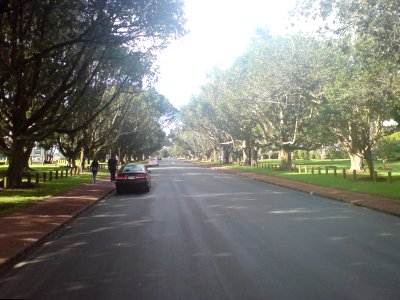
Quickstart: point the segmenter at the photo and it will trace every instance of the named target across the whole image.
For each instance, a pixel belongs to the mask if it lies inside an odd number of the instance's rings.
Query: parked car
[[[123,166],[118,170],[116,178],[116,193],[118,194],[124,191],[134,191],[140,189],[146,191],[144,192],[149,192],[151,188],[151,177],[150,172],[145,165],[141,164],[135,164],[131,163]]]
[[[159,163],[157,159],[150,159],[148,163],[148,166],[151,167],[158,167],[159,165]]]

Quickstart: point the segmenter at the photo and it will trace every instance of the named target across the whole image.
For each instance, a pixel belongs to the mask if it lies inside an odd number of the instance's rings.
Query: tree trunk
[[[368,148],[365,152],[364,156],[367,163],[371,179],[372,177],[373,179],[374,169],[374,165],[373,161],[372,152],[371,153],[370,148]]]
[[[360,153],[349,153],[351,164],[350,171],[364,172],[365,171],[364,160],[364,156],[363,154],[359,152]]]
[[[251,164],[252,159],[251,157],[251,153],[250,140],[244,140],[242,145],[243,157],[244,165],[250,166]]]
[[[24,144],[25,144],[23,140],[14,140],[12,144],[12,149],[11,154],[9,158],[9,166],[7,172],[9,179],[10,188],[20,187],[22,183],[22,177],[24,169],[28,164],[28,158],[25,162],[26,155],[25,157]]]
[[[221,151],[223,156],[222,161],[223,164],[229,164],[230,160],[229,162],[230,152],[230,147],[227,145],[223,145]]]
[[[82,149],[80,153],[80,166],[83,171],[85,168],[86,158],[85,151],[86,153],[85,149]]]
[[[30,142],[28,143],[24,143],[24,151],[23,162],[24,164],[23,171],[27,171],[31,170],[29,163],[33,148],[34,148],[34,142]]]
[[[283,146],[282,148],[281,146],[279,157],[280,155],[281,165],[281,169],[286,170],[290,170],[292,164],[291,159],[291,153],[289,148]]]
[[[218,157],[217,150],[216,148],[213,148],[213,156],[212,161],[215,162],[213,161],[218,161]]]
[[[252,151],[252,160],[254,165],[254,163],[256,164],[258,160],[258,155],[259,149],[257,148],[253,148]]]
[[[326,147],[322,147],[320,157],[321,160],[326,160],[328,157],[328,151]]]

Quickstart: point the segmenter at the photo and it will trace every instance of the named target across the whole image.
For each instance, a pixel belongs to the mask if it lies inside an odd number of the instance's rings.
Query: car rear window
[[[139,165],[126,165],[123,170],[124,174],[126,172],[141,172],[145,171],[143,166]]]

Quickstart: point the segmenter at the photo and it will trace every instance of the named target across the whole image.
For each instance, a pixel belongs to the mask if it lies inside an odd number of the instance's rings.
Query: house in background
[[[52,163],[59,160],[65,160],[64,156],[62,155],[58,149],[58,148],[54,147],[48,150],[47,150],[37,145],[32,150],[30,158],[32,162]]]
[[[31,157],[32,162],[43,162],[45,158],[45,150],[42,148],[38,146],[35,146],[32,150],[30,159]]]

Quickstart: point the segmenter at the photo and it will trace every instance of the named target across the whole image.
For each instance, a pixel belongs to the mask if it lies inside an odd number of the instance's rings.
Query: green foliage
[[[207,138],[214,149],[225,151],[229,143],[230,153],[234,154],[242,149],[245,163],[249,163],[248,159],[252,157],[256,151],[262,153],[268,150],[279,150],[287,153],[286,164],[290,165],[290,152],[297,149],[314,149],[323,143],[328,141],[323,124],[318,117],[323,97],[321,92],[323,86],[333,75],[326,70],[333,64],[330,47],[311,38],[301,37],[271,37],[262,31],[254,40],[243,56],[239,58],[228,70],[214,72],[198,97],[194,98],[181,112],[180,118],[183,130],[195,131]]]
[[[35,142],[41,142],[56,132],[60,135],[60,144],[69,156],[75,156],[84,145],[90,142],[90,137],[82,131],[92,124],[97,124],[99,115],[109,108],[122,92],[129,89],[142,90],[144,77],[149,82],[153,79],[155,53],[165,47],[169,40],[180,36],[184,33],[183,2],[171,0],[163,1],[96,1],[63,0],[59,1],[6,1],[0,9],[0,151],[10,159],[9,173],[11,185],[18,186],[21,182],[21,175],[27,164],[30,152]],[[109,123],[113,123],[116,114],[111,114]]]
[[[338,51],[334,54],[338,61],[336,65],[337,75],[324,89],[327,101],[322,119],[326,120],[331,132],[329,135],[334,135],[354,159],[352,169],[361,170],[360,157],[366,159],[370,170],[374,169],[373,165],[372,150],[376,144],[387,132],[383,125],[384,120],[397,119],[397,109],[399,105],[398,73],[400,65],[400,47],[395,38],[400,31],[398,19],[400,15],[399,3],[395,0],[369,1],[325,0],[321,1],[299,0],[298,12],[309,19],[313,18],[328,20],[335,20],[335,28],[327,21],[326,34],[320,37],[326,39],[336,36],[333,44]]]
[[[53,196],[59,195],[76,186],[84,183],[88,183],[92,181],[92,177],[91,173],[81,173],[80,175],[64,177],[56,180],[41,182],[33,188],[25,188],[1,190],[0,203],[0,214],[9,213],[25,205]],[[33,170],[31,172],[33,176],[36,172],[40,174],[54,170],[59,168],[49,165],[43,166],[33,166]],[[108,171],[105,169],[100,169],[97,177],[104,176],[108,176]],[[6,166],[0,166],[0,179],[4,176],[6,170]]]
[[[397,132],[393,134],[383,138],[379,141],[375,152],[378,158],[380,159],[393,161],[394,160],[400,160],[400,132]]]
[[[310,155],[308,151],[304,150],[296,150],[293,153],[294,160],[295,159],[307,160],[310,159]]]
[[[346,159],[348,158],[348,154],[346,150],[343,146],[339,145],[332,145],[327,147],[328,153],[330,159]]]
[[[229,133],[236,146],[241,145],[243,153],[249,148],[262,154],[278,150],[286,168],[291,165],[290,154],[292,150],[297,159],[307,158],[305,150],[311,151],[311,158],[316,157],[318,148],[331,159],[351,156],[351,169],[359,171],[365,170],[364,159],[372,177],[375,168],[374,151],[381,155],[397,157],[397,140],[382,138],[394,131],[384,126],[384,122],[391,119],[399,120],[400,94],[400,48],[398,40],[400,29],[400,6],[397,0],[369,1],[326,0],[318,1],[304,0],[298,2],[298,12],[309,21],[325,21],[326,26],[319,31],[320,35],[315,39],[300,35],[279,37],[271,37],[266,31],[260,30],[245,53],[225,72],[220,72],[203,90],[216,93],[208,93],[206,113],[194,115],[192,106],[185,112],[188,118],[182,118],[183,127],[193,123],[193,115],[199,127],[213,120],[232,120],[237,126],[223,126],[224,122],[219,121],[215,127],[218,132]],[[206,136],[212,131],[208,126],[197,132]]]
[[[168,158],[170,155],[171,157],[171,155],[168,149],[167,148],[163,148],[160,152],[161,157],[164,158]]]

